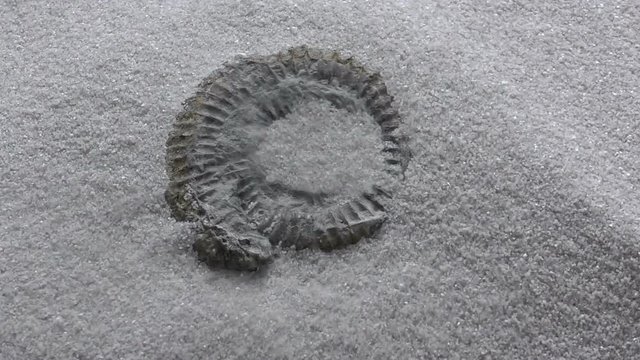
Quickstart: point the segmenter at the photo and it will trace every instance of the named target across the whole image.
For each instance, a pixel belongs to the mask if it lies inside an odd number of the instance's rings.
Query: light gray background
[[[338,359],[534,359],[640,359],[640,127],[640,9],[635,1],[265,1],[0,1],[0,359]],[[415,156],[389,222],[377,238],[331,254],[309,251],[286,254],[263,274],[210,271],[195,260],[185,226],[171,220],[162,195],[167,180],[164,170],[164,144],[174,117],[199,80],[237,54],[272,53],[301,43],[352,53],[371,68],[382,73],[411,134]]]

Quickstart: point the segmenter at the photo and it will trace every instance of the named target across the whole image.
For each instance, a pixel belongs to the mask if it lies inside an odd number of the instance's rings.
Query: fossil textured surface
[[[396,0],[303,1],[281,0],[108,0],[1,0],[0,9],[0,359],[165,359],[169,360],[474,359],[635,359],[640,352],[640,137],[639,8],[634,1]],[[269,54],[296,44],[335,49],[345,56],[354,56],[371,70],[380,71],[402,118],[413,154],[404,180],[388,202],[388,219],[374,238],[328,253],[315,250],[285,250],[267,272],[212,270],[193,255],[193,223],[175,221],[166,202],[166,142],[182,103],[214,68],[238,54]],[[313,110],[314,101],[271,126],[257,154],[269,180],[329,192],[336,183],[290,180],[285,174],[310,174],[305,164],[322,140],[311,138],[295,167],[282,159],[262,159],[287,152],[272,141],[305,141],[293,135],[289,121],[306,130],[299,113]],[[368,149],[382,144],[364,127],[357,148]],[[349,179],[353,174],[326,163],[326,176]],[[370,115],[338,109],[329,115],[365,119]],[[327,151],[343,152],[343,144],[330,142]]]
[[[302,187],[292,183],[299,175],[289,175],[287,179],[268,175],[270,162],[258,153],[272,126],[296,112],[310,111],[303,105],[321,101],[331,105],[324,116],[314,119],[316,129],[307,129],[311,136],[323,137],[326,143],[347,142],[357,145],[355,140],[330,137],[336,121],[330,122],[332,109],[368,115],[361,127],[377,125],[379,129],[380,154],[379,166],[371,168],[390,176],[403,176],[410,158],[406,136],[399,134],[400,116],[392,104],[393,100],[379,74],[369,72],[352,57],[342,57],[336,52],[300,46],[272,55],[244,57],[228,63],[203,80],[194,96],[185,101],[185,110],[178,116],[167,143],[167,170],[170,182],[165,196],[174,217],[179,220],[199,221],[202,228],[194,246],[200,258],[213,265],[242,270],[254,270],[271,258],[268,245],[329,250],[347,246],[375,233],[386,219],[383,199],[391,197],[391,191],[381,183],[372,182],[354,191],[350,182],[327,188],[319,184]],[[358,180],[374,177],[382,178],[379,174],[362,171],[353,177]],[[296,148],[281,156],[288,161],[295,161]],[[316,168],[317,164],[306,164],[306,168]],[[206,217],[207,226],[200,221]],[[326,149],[315,149],[322,154]],[[297,116],[308,118],[304,113]]]

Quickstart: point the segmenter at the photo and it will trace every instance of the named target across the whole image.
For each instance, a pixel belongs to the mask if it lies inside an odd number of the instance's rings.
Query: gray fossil
[[[327,206],[325,200],[329,194],[292,188],[281,183],[267,181],[265,174],[252,156],[261,140],[260,136],[273,122],[286,116],[302,101],[327,100],[335,107],[352,112],[365,110],[380,126],[386,172],[403,177],[411,155],[406,143],[406,137],[397,133],[401,118],[392,105],[393,100],[379,74],[369,72],[352,58],[343,58],[338,53],[299,46],[274,55],[244,57],[233,63],[227,63],[202,81],[195,95],[185,101],[184,110],[178,116],[166,144],[167,172],[170,180],[165,196],[174,218],[179,221],[198,222],[198,230],[193,247],[199,258],[210,265],[242,270],[254,270],[272,260],[274,247],[318,248],[326,251],[346,246],[375,233],[386,219],[385,203],[392,195],[379,186],[373,186],[335,206]]]

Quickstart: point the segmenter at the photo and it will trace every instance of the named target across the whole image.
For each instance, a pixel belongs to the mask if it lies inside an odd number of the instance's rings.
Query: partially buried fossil
[[[273,260],[273,247],[317,248],[328,251],[348,245],[375,234],[387,217],[385,204],[391,198],[390,187],[403,176],[411,155],[405,136],[399,134],[400,116],[391,104],[393,100],[379,74],[368,72],[352,58],[343,58],[338,53],[299,46],[274,55],[245,57],[216,71],[201,82],[194,96],[186,100],[184,110],[178,116],[167,142],[167,171],[170,182],[165,194],[173,217],[179,221],[197,222],[198,229],[193,247],[199,258],[210,265],[241,270],[255,270]],[[330,159],[330,150],[340,154]]]

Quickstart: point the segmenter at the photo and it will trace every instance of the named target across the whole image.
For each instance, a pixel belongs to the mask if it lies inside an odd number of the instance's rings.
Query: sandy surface
[[[0,1],[0,132],[0,359],[640,359],[640,8],[622,1],[328,1],[298,2],[290,1]],[[363,63],[382,73],[411,134],[415,157],[392,210],[393,216],[378,237],[330,254],[311,251],[284,254],[265,272],[250,274],[211,270],[195,261],[186,227],[171,220],[162,196],[167,180],[164,170],[164,144],[174,117],[199,80],[237,54],[270,53],[304,43],[356,55]]]

